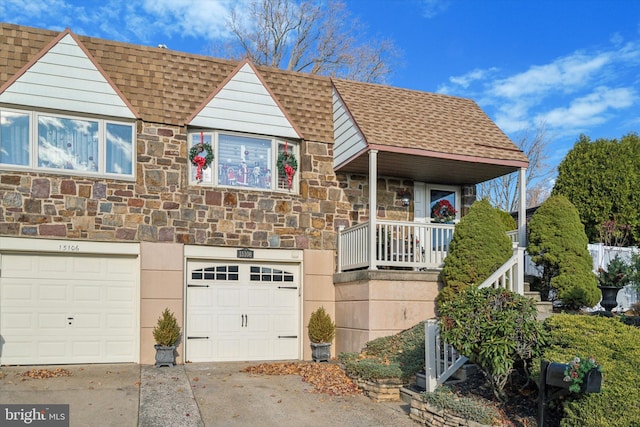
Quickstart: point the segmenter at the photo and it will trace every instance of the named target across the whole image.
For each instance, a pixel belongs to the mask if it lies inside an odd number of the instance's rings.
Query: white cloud
[[[565,128],[578,129],[590,126],[602,124],[606,121],[611,110],[621,109],[629,107],[633,105],[637,98],[635,91],[631,88],[617,88],[613,89],[605,87],[598,87],[592,92],[586,95],[575,99],[566,107],[559,107],[538,115],[537,119],[542,121],[552,128]]]
[[[607,53],[599,54],[591,57],[582,53],[577,53],[544,65],[535,65],[525,72],[494,82],[492,92],[496,97],[513,98],[528,95],[544,95],[551,91],[571,92],[588,84],[598,72],[611,62],[611,55]]]
[[[422,0],[421,3],[422,15],[427,18],[432,18],[446,11],[450,4],[450,0]]]

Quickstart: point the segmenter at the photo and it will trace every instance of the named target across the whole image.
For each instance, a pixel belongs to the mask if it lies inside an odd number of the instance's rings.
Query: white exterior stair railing
[[[514,249],[513,256],[480,285],[479,288],[489,287],[496,288],[503,288],[519,294],[520,295],[524,295],[524,254],[525,248],[519,247]]]
[[[435,319],[430,319],[425,321],[425,361],[426,391],[433,392],[437,387],[445,381],[468,360],[467,357],[461,355],[456,351],[454,347],[444,342],[440,336],[440,328],[439,321]]]

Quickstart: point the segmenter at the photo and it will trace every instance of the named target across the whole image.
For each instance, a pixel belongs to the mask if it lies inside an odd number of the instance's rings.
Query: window
[[[460,202],[459,189],[456,187],[441,186],[435,187],[428,187],[428,204],[430,221],[437,221],[434,217],[434,206],[442,201],[447,201],[451,206],[456,211],[451,221],[457,221],[460,217]]]
[[[72,171],[81,175],[113,176],[127,179],[134,177],[134,124],[99,119],[75,117],[46,113],[15,111],[1,109],[0,114],[0,164],[4,166],[49,171]]]
[[[253,189],[297,191],[297,172],[294,174],[290,189],[286,174],[280,174],[277,167],[278,153],[285,151],[297,157],[298,146],[295,144],[266,137],[260,137],[209,131],[196,131],[189,134],[189,149],[203,141],[212,147],[214,159],[211,165],[202,171],[201,180],[196,180],[197,167],[190,164],[190,180],[192,184],[236,187]]]

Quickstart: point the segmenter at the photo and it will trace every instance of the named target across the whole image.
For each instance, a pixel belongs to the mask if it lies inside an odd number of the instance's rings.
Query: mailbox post
[[[544,426],[544,414],[546,402],[569,393],[570,382],[564,381],[565,371],[569,365],[542,360],[541,364],[539,390],[538,405],[538,426]],[[580,392],[585,394],[594,393],[599,393],[601,389],[602,375],[598,369],[591,369],[584,377]]]

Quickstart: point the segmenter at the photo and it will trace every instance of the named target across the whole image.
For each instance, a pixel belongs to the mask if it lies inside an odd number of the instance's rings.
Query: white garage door
[[[1,258],[0,297],[0,364],[51,364],[136,362],[137,330],[137,263],[135,258],[70,255],[47,255],[3,254]]]
[[[299,289],[298,266],[257,263],[219,263],[190,261],[188,265],[187,289],[186,360],[193,362],[226,361],[282,360],[299,358]]]

